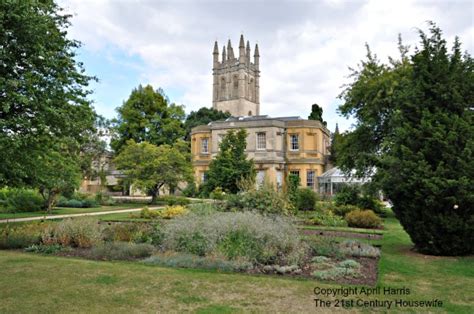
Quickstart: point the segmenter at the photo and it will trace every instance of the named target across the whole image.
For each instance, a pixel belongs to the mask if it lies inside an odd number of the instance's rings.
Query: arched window
[[[249,100],[251,101],[255,101],[254,98],[255,94],[254,89],[254,80],[255,79],[251,78],[249,84]]]
[[[248,78],[249,77],[245,76],[244,81],[245,85],[244,86],[245,90],[244,91],[245,98],[249,99],[248,98]]]
[[[239,94],[238,96],[238,77],[239,76],[235,75],[233,77],[233,88],[232,97],[234,98],[238,98]]]
[[[225,100],[226,96],[226,81],[224,77],[222,77],[221,80],[221,87],[220,85],[221,89],[220,98],[221,100]]]
[[[249,111],[248,114],[248,116],[252,116],[252,111]]]

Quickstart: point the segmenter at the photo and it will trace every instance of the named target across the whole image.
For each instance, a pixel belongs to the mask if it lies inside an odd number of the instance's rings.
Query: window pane
[[[266,149],[266,133],[260,132],[261,133],[257,133],[257,148],[258,150],[262,150]]]
[[[314,187],[314,183],[315,171],[311,170],[308,170],[307,173],[307,187]]]
[[[290,135],[290,149],[293,150],[299,150],[299,148],[298,135],[296,134],[292,134],[294,135]]]
[[[201,152],[204,153],[208,153],[208,138],[203,138],[201,144]]]

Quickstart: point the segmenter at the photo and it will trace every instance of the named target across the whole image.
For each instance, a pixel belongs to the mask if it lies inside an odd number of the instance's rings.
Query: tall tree
[[[327,122],[323,120],[323,116],[322,118],[323,113],[323,109],[318,104],[314,104],[313,103],[312,108],[310,115],[308,117],[309,120],[315,120],[320,121],[325,127],[327,124]]]
[[[228,112],[219,111],[213,108],[210,109],[206,107],[202,107],[197,111],[193,111],[187,116],[185,121],[184,126],[186,133],[185,139],[190,140],[191,129],[197,126],[202,125],[207,125],[208,123],[213,121],[224,120],[230,117],[232,115]]]
[[[472,106],[474,102],[474,61],[468,54],[462,54],[459,39],[455,40],[451,53],[449,53],[439,28],[430,22],[430,35],[420,31],[421,47],[416,49],[412,56],[408,56],[408,49],[399,42],[401,56],[400,60],[390,59],[390,64],[382,64],[369,51],[367,58],[353,74],[354,80],[343,93],[344,104],[339,109],[344,116],[354,116],[357,122],[355,130],[345,135],[338,156],[338,162],[346,170],[357,168],[359,175],[377,169],[375,179],[393,203],[393,210],[415,245],[421,252],[444,255],[472,254],[474,250],[474,186],[471,181],[474,176],[474,112]]]
[[[184,107],[169,103],[169,99],[164,94],[162,90],[154,90],[152,86],[148,85],[144,87],[140,86],[133,90],[127,101],[125,101],[121,107],[117,108],[118,118],[112,121],[112,132],[111,147],[119,153],[128,140],[133,140],[138,143],[145,141],[158,146],[164,144],[173,144],[177,139],[181,139],[185,136],[185,131],[183,127],[183,121],[185,117]]]
[[[160,188],[165,185],[169,187],[175,187],[181,182],[189,182],[193,180],[192,171],[192,167],[189,160],[187,144],[179,139],[173,146],[166,144],[157,146],[147,142],[136,143],[135,141],[129,140],[114,161],[118,169],[123,170],[129,181],[136,187],[152,195],[152,203],[154,203],[159,193]]]
[[[242,180],[254,180],[256,173],[253,160],[248,160],[245,152],[246,144],[246,139],[247,133],[245,129],[241,129],[236,132],[233,130],[229,130],[222,140],[219,146],[219,152],[216,157],[210,163],[206,178],[206,181],[202,187],[205,193],[211,193],[215,188],[219,187],[228,192],[233,193],[237,193],[239,190],[239,182]]]
[[[39,181],[34,174],[43,172],[41,160],[47,160],[60,145],[67,143],[68,149],[74,149],[77,153],[80,146],[87,141],[86,133],[93,128],[95,114],[87,97],[89,93],[87,87],[91,77],[85,75],[82,63],[75,61],[76,51],[80,44],[66,36],[70,15],[65,14],[52,0],[37,1],[33,0],[14,0],[0,2],[0,93],[0,185],[18,186],[27,185],[31,186]]]
[[[331,139],[330,154],[329,158],[330,162],[334,165],[337,165],[337,150],[342,140],[342,136],[343,136],[339,131],[338,125],[336,122],[336,127],[334,133],[331,134]]]

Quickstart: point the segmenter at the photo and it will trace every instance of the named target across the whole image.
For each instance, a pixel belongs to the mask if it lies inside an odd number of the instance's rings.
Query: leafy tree
[[[367,58],[353,74],[354,80],[341,95],[345,102],[339,109],[344,116],[354,116],[357,122],[355,130],[345,136],[338,154],[338,162],[345,171],[356,167],[359,175],[372,172],[376,166],[375,182],[379,184],[392,202],[394,212],[418,249],[424,253],[444,255],[472,254],[474,250],[474,186],[471,181],[474,176],[474,126],[472,105],[474,101],[474,63],[470,55],[461,53],[461,45],[457,37],[449,54],[440,29],[430,22],[430,35],[420,31],[421,47],[416,49],[412,56],[408,56],[408,48],[399,43],[401,54],[400,60],[390,59],[390,64],[381,64],[369,50]]]
[[[45,206],[50,214],[60,193],[76,188],[80,182],[81,178],[81,173],[77,156],[71,154],[64,150],[57,149],[59,150],[48,150],[43,154],[39,155],[37,160],[38,166],[35,170],[32,176],[33,180],[32,185],[38,188],[45,201]]]
[[[323,109],[318,104],[314,104],[313,103],[312,108],[310,115],[308,117],[309,120],[315,120],[320,121],[325,127],[327,124],[327,122],[323,120],[323,116],[322,118],[323,113]]]
[[[228,112],[219,111],[213,108],[210,109],[206,107],[202,107],[197,111],[193,111],[187,116],[184,125],[186,132],[185,140],[190,140],[191,129],[197,126],[202,125],[207,125],[208,123],[213,121],[224,120],[230,117],[232,115]]]
[[[133,140],[138,143],[145,141],[158,146],[165,144],[172,145],[175,141],[184,137],[185,133],[183,126],[183,122],[185,115],[183,107],[170,103],[168,99],[161,89],[155,91],[152,86],[148,85],[143,88],[140,84],[138,88],[134,89],[128,99],[121,107],[117,108],[118,118],[112,121],[112,130],[111,146],[115,152],[120,152],[123,147],[129,140]]]
[[[159,194],[159,189],[165,185],[169,187],[176,187],[180,182],[193,180],[192,169],[187,150],[187,144],[179,139],[173,146],[166,144],[157,146],[147,142],[136,143],[135,141],[129,140],[120,153],[114,161],[118,169],[123,170],[128,179],[135,187],[148,192],[152,195],[152,204],[156,199]]]
[[[205,194],[208,194],[218,187],[222,188],[225,192],[236,193],[239,191],[239,183],[243,180],[255,180],[256,173],[253,160],[247,160],[245,150],[247,133],[245,129],[241,129],[237,131],[229,130],[222,140],[219,147],[220,149],[215,159],[213,159],[210,163],[206,181],[203,185],[202,188]]]
[[[60,143],[68,142],[68,147],[78,150],[80,146],[87,142],[86,133],[93,128],[95,114],[87,97],[89,93],[87,87],[91,77],[85,75],[82,64],[75,61],[76,51],[80,44],[66,36],[70,15],[63,14],[61,9],[51,0],[39,1],[31,0],[17,1],[13,0],[0,2],[0,114],[0,185],[19,186],[31,185],[42,180],[34,177],[35,173],[43,173],[42,164],[39,160],[46,160],[52,156]],[[62,170],[56,169],[58,173]]]

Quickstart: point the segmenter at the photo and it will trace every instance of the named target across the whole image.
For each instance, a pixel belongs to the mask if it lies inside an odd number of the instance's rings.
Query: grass
[[[72,214],[87,213],[107,211],[119,211],[125,209],[139,208],[150,205],[144,203],[133,203],[129,204],[118,204],[110,206],[105,206],[89,208],[74,208],[60,207],[54,208],[52,214],[48,214],[44,211],[34,212],[10,213],[0,212],[0,219],[26,218],[27,217],[39,217],[47,215],[57,215]]]
[[[313,280],[300,280],[271,276],[262,276],[148,266],[134,262],[101,262],[9,251],[3,251],[0,255],[0,289],[2,293],[0,312],[48,312],[67,308],[69,312],[182,312],[189,311],[197,313],[272,312],[315,312],[313,290],[316,286],[323,288],[341,288],[339,284],[324,283]],[[436,257],[423,255],[412,252],[410,239],[393,216],[389,214],[385,221],[384,238],[377,242],[382,245],[382,255],[379,266],[379,287],[410,288],[409,296],[381,295],[368,297],[352,296],[348,298],[370,300],[428,300],[437,298],[443,301],[442,309],[428,309],[432,312],[469,313],[474,312],[474,257]],[[418,308],[402,308],[399,312],[428,312]],[[370,309],[356,308],[355,311],[366,312]],[[333,300],[333,297],[321,297],[325,300]],[[328,308],[327,313],[335,309]]]

